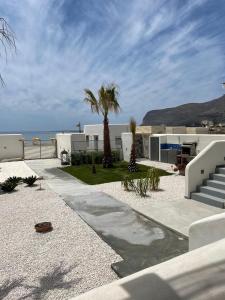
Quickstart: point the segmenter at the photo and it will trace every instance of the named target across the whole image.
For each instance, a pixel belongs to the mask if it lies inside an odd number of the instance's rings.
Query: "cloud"
[[[118,117],[112,116],[111,120],[115,122],[127,122],[132,114],[140,123],[146,111],[190,101],[206,100],[221,94],[218,83],[224,75],[224,46],[223,28],[225,22],[221,16],[221,11],[225,12],[224,0],[218,0],[217,5],[211,0],[182,1],[174,0],[164,1],[140,0],[97,0],[75,1],[67,0],[12,0],[8,1],[0,0],[0,7],[3,15],[11,25],[16,34],[17,54],[10,55],[7,65],[2,59],[0,70],[8,86],[0,90],[0,99],[1,111],[8,114],[8,124],[5,123],[5,118],[0,119],[1,130],[18,129],[39,129],[70,128],[80,119],[83,123],[102,122],[100,117],[91,115],[89,108],[82,102],[84,87],[96,91],[102,83],[113,82],[119,85],[122,112]],[[29,123],[32,118],[33,124]]]

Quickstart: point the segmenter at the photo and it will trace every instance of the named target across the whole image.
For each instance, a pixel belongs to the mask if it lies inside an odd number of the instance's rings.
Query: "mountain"
[[[222,97],[209,101],[201,103],[187,103],[176,107],[157,110],[152,110],[146,113],[143,119],[142,125],[161,125],[163,124],[169,126],[200,126],[202,120],[212,121],[215,123],[225,122],[225,94]]]

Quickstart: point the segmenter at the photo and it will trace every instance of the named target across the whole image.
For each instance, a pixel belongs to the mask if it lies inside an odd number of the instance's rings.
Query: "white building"
[[[185,147],[190,149],[193,145],[194,150],[190,154],[189,160],[198,154],[207,146],[213,141],[218,141],[225,140],[225,135],[213,134],[181,134],[183,133],[175,134],[156,134],[138,133],[136,136],[136,142],[137,156],[140,158],[148,158],[154,161],[159,161],[174,164],[177,156]],[[126,161],[129,161],[130,154],[132,141],[132,136],[130,132],[122,134],[123,156]]]
[[[60,157],[60,153],[65,149],[67,152],[72,153],[78,151],[103,151],[103,124],[97,124],[93,125],[84,125],[84,133],[60,133],[56,134],[57,145],[57,149],[58,157]],[[129,132],[129,124],[109,124],[110,137],[111,149],[114,150],[122,150],[122,141],[121,134],[124,132]]]

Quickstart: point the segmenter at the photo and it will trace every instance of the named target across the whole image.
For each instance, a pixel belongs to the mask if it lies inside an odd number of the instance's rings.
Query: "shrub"
[[[149,188],[149,179],[147,178],[139,178],[141,179],[137,179],[135,186],[135,192],[141,196],[141,197],[145,197],[147,196],[147,192]]]
[[[22,183],[22,178],[20,177],[19,177],[14,176],[10,177],[5,181],[17,184],[18,185],[21,181]]]
[[[111,152],[113,153],[112,154],[113,162],[117,162],[121,160],[120,157],[120,151],[119,150],[115,150]]]
[[[147,177],[149,180],[149,189],[154,191],[157,190],[158,190],[160,181],[160,170],[156,168],[153,167],[149,168],[149,169],[147,173]]]
[[[126,175],[121,182],[121,184],[125,191],[131,191],[135,190],[135,184],[133,179],[128,175]]]
[[[37,177],[32,175],[32,176],[27,177],[23,179],[23,182],[27,184],[28,186],[32,186],[37,179]]]
[[[103,152],[101,151],[92,151],[88,152],[82,151],[83,152],[75,153],[71,154],[71,164],[73,165],[88,164],[92,164],[92,156],[94,156],[94,163],[97,164],[101,164],[103,159]]]
[[[80,153],[75,153],[71,154],[71,164],[74,165],[80,165],[81,163],[81,157]]]
[[[17,183],[10,181],[6,180],[5,182],[1,184],[1,187],[2,191],[6,192],[10,192],[14,190],[16,188],[17,184]]]
[[[96,164],[102,164],[103,159],[104,155],[102,151],[94,151],[96,152],[92,152],[94,153],[95,161]]]

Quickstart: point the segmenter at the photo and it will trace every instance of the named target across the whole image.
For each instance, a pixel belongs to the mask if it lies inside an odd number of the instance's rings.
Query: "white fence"
[[[0,134],[0,161],[14,160],[18,160],[23,159],[23,135],[21,134]]]

